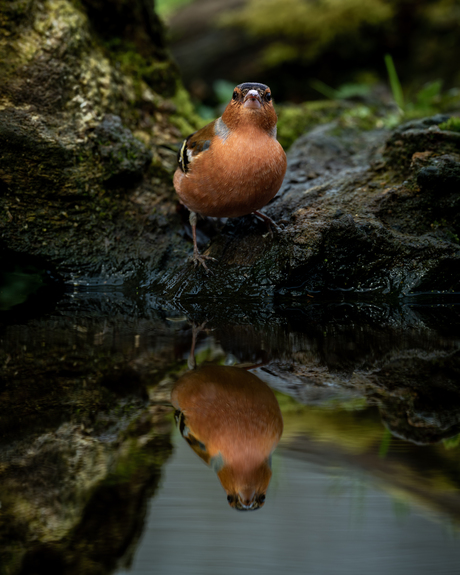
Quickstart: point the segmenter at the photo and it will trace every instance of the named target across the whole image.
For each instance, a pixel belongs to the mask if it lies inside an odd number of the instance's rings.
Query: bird
[[[185,373],[176,382],[171,393],[171,402],[175,409],[175,418],[181,434],[198,456],[215,471],[226,493],[230,507],[242,511],[256,510],[264,505],[267,490],[271,477],[271,456],[282,435],[283,421],[280,409],[273,391],[255,375],[239,367],[207,365]]]
[[[177,156],[178,164],[173,181],[175,189],[181,201],[190,211],[190,222],[192,230],[194,247],[193,260],[208,270],[205,260],[214,258],[199,253],[196,238],[197,214],[205,216],[233,218],[253,213],[260,217],[269,225],[277,226],[268,216],[259,212],[276,194],[282,185],[287,165],[286,154],[277,139],[277,118],[270,88],[264,84],[253,82],[246,82],[235,86],[231,99],[221,116],[201,129],[188,136],[182,143]]]

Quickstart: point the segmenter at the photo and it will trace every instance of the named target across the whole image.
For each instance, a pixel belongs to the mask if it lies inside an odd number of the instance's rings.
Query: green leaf
[[[402,89],[400,81],[395,68],[393,60],[390,54],[385,54],[385,62],[394,99],[396,103],[401,110],[404,110],[404,98]]]

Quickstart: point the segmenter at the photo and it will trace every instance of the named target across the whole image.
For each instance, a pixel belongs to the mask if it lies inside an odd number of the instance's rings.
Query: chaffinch
[[[286,156],[276,137],[277,116],[273,104],[270,88],[264,84],[249,82],[236,86],[233,95],[222,116],[185,139],[178,154],[178,167],[174,176],[174,186],[181,201],[190,211],[190,223],[192,228],[194,247],[193,260],[207,268],[205,259],[214,259],[199,253],[196,240],[196,230],[197,214],[216,217],[236,217],[254,213],[269,223],[274,224],[271,219],[257,211],[274,197],[280,188],[286,171]]]
[[[199,457],[215,470],[226,493],[230,506],[238,510],[254,510],[263,506],[271,476],[271,455],[279,441],[283,430],[283,421],[278,403],[271,389],[255,375],[237,367],[205,366],[189,372],[180,377],[173,388],[171,400],[176,410],[176,421],[182,435]]]

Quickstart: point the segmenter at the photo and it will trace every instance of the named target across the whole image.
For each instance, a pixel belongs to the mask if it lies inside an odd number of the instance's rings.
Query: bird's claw
[[[208,260],[217,261],[217,259],[211,256],[205,255],[203,255],[197,252],[195,252],[192,257],[192,261],[193,261],[195,267],[199,264],[203,266],[206,271],[206,273],[212,273],[212,272],[207,266],[204,260]]]
[[[268,233],[271,237],[274,235],[273,230],[277,233],[282,233],[282,228],[268,216],[258,211],[254,211],[253,213],[255,217],[263,221],[265,224],[267,228],[267,233],[263,236],[266,237]]]

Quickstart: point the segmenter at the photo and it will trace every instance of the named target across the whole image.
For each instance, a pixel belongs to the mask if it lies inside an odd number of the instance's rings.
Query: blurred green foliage
[[[450,34],[457,28],[460,34],[460,0],[423,0],[410,4],[404,0],[370,0],[365,3],[355,0],[247,0],[237,5],[222,0],[220,15],[216,25],[235,26],[243,29],[262,46],[262,57],[257,49],[253,52],[256,68],[261,64],[268,76],[264,72],[258,79],[270,84],[277,99],[275,106],[279,117],[278,137],[285,150],[301,135],[314,127],[334,120],[346,127],[362,129],[391,128],[405,121],[439,113],[456,113],[460,108],[460,90],[455,88],[443,89],[443,85],[450,85],[439,65],[439,75],[428,81],[430,75],[408,77],[407,54],[401,53],[401,31],[407,23],[407,50],[417,50],[417,58],[422,61],[439,52],[438,42],[445,41],[439,31],[444,30]],[[221,77],[208,79],[213,97],[203,102],[196,99],[194,108],[205,123],[219,116],[230,99],[236,81],[229,81],[224,69]],[[283,81],[289,82],[298,64],[299,77],[294,79],[308,86],[313,97],[315,91],[327,100],[280,104],[279,93],[283,93]],[[353,51],[366,52],[366,46],[373,49],[371,63],[358,62],[353,70],[342,70],[341,76],[325,73],[321,66],[314,68],[325,54],[334,55],[333,60],[326,60],[333,66],[338,57],[342,69],[348,60],[353,65]],[[157,10],[162,14],[170,14],[193,0],[159,0]],[[395,52],[384,56],[389,45],[378,45],[383,40],[387,41],[392,38]],[[454,118],[444,129],[459,130]],[[421,47],[411,40],[416,33],[418,40],[427,36]],[[296,90],[302,88],[296,84],[293,90],[287,88],[287,93],[296,97]],[[187,118],[194,116],[189,101],[187,107]],[[182,105],[179,97],[176,103],[181,114]],[[318,77],[301,74],[309,70]],[[191,125],[200,125],[195,116]],[[184,134],[188,126],[180,126]],[[278,74],[280,85],[276,86]],[[275,75],[270,78],[270,69]]]
[[[369,0],[364,3],[360,0],[324,0],[316,1],[294,0],[249,0],[241,9],[224,14],[221,19],[221,24],[241,27],[256,37],[272,37],[276,39],[266,47],[264,54],[265,64],[273,66],[289,60],[299,59],[305,61],[313,61],[338,35],[345,36],[353,35],[366,25],[380,25],[390,20],[394,14],[393,2],[386,0]]]
[[[158,15],[163,18],[167,18],[177,10],[183,6],[190,3],[193,0],[155,0],[155,9]]]
[[[254,37],[262,39],[266,42],[263,56],[266,67],[273,67],[289,61],[312,62],[326,52],[336,40],[342,40],[361,43],[363,50],[377,32],[384,30],[384,36],[390,44],[395,44],[393,36],[405,31],[411,36],[416,29],[427,34],[425,48],[428,56],[438,41],[433,32],[438,36],[450,33],[460,33],[460,4],[458,0],[421,0],[417,3],[398,0],[369,0],[365,2],[358,0],[247,0],[241,8],[223,13],[219,24],[226,26],[235,26],[245,30]],[[418,56],[423,58],[424,54]]]
[[[330,87],[320,80],[314,79],[310,81],[310,85],[316,90],[328,98],[332,99],[341,100],[358,97],[364,97],[370,94],[372,87],[370,83],[346,83],[336,89]]]
[[[170,121],[180,130],[182,135],[185,137],[207,124],[207,120],[193,104],[188,93],[181,84],[178,84],[175,95],[170,99],[176,107],[176,112],[170,116]]]
[[[347,83],[335,89],[318,80],[312,80],[310,85],[329,99],[324,101],[312,101],[297,105],[277,105],[279,117],[278,126],[278,139],[286,150],[298,137],[315,126],[337,119],[342,126],[362,129],[391,128],[409,119],[421,118],[460,107],[460,90],[452,89],[442,93],[442,80],[435,80],[427,83],[418,90],[410,101],[405,97],[392,57],[387,55],[385,60],[394,101],[397,106],[385,105],[380,101],[372,101],[372,85],[368,83]],[[452,117],[439,128],[453,131],[460,131],[460,118]]]

